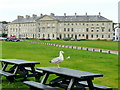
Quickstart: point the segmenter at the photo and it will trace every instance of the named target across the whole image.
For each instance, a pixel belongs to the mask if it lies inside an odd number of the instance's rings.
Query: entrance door
[[[86,40],[88,40],[88,33],[86,36]]]

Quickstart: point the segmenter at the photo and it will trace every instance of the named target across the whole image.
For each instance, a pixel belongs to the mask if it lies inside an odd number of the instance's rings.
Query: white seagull
[[[48,62],[52,63],[56,63],[58,66],[59,69],[59,63],[60,63],[64,60],[63,53],[65,52],[61,51],[59,53],[59,57],[54,58],[50,61]]]

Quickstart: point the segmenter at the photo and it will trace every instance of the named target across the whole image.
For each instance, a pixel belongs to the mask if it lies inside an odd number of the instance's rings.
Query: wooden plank
[[[100,90],[100,89],[103,90],[112,90],[112,88],[110,87],[103,86],[95,84],[93,84],[93,87]],[[88,83],[86,82],[79,82],[80,84],[86,87],[88,87]]]
[[[8,77],[9,76],[14,76],[14,74],[7,72],[0,70],[0,74],[1,74]]]
[[[24,81],[23,83],[30,86],[34,87],[38,89],[47,90],[57,90],[59,89],[46,85],[45,85],[41,83],[33,81]]]

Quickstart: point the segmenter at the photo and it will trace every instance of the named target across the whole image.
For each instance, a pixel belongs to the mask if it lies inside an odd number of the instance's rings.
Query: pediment
[[[43,21],[46,20],[44,21],[48,20],[48,21],[52,20],[56,20],[54,17],[46,15],[43,16],[36,20],[39,21]]]

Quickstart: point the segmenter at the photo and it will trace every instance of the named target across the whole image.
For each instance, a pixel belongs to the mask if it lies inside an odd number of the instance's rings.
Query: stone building
[[[8,22],[4,23],[5,22],[0,22],[0,36],[1,38],[3,34],[6,34],[7,36],[8,32]]]
[[[25,16],[27,17],[19,16],[18,17],[18,18],[9,24],[8,29],[8,36],[15,36],[18,38],[44,38],[57,39],[57,38],[61,39],[66,38],[83,39],[96,40],[96,39],[105,40],[112,40],[113,38],[113,31],[112,33],[113,28],[112,26],[113,22],[110,20],[102,16],[101,16],[100,12],[98,15],[87,15],[87,13],[84,15],[77,15],[77,13],[74,14],[76,15],[66,15],[66,13],[65,12],[63,16],[57,16],[52,13],[49,15],[42,15],[42,13],[39,17],[36,15],[34,13],[32,17],[31,17],[28,15]]]

